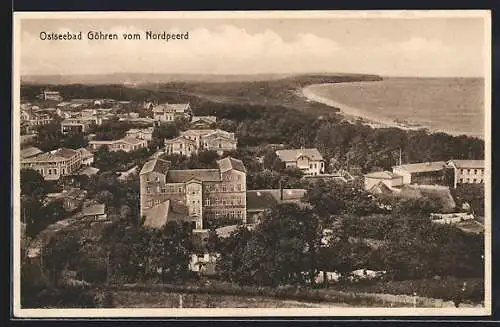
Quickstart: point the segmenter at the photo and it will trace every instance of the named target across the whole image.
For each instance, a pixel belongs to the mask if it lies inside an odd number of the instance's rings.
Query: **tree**
[[[36,171],[32,169],[28,168],[29,169],[21,169],[20,175],[21,189],[21,194],[26,196],[30,196],[35,198],[39,200],[45,196],[46,192],[45,181],[41,174]]]
[[[61,131],[60,121],[55,120],[46,125],[40,126],[37,132],[37,136],[35,138],[35,146],[41,150],[45,152],[54,150],[60,147],[62,138],[63,140],[63,135]]]
[[[170,123],[162,123],[154,129],[152,136],[152,141],[150,147],[154,149],[157,149],[164,146],[164,141],[165,139],[169,139],[177,137],[179,134],[179,130],[176,124]]]
[[[75,262],[79,257],[78,255],[80,247],[80,242],[81,238],[77,232],[73,231],[60,234],[51,238],[47,245],[46,245],[42,254],[44,265],[50,272],[52,282],[56,285],[60,282],[60,278],[63,271],[69,267],[74,266]]]
[[[273,208],[264,215],[262,223],[258,226],[246,245],[243,253],[241,270],[246,272],[245,276],[251,282],[257,285],[269,285],[273,286],[289,284],[299,285],[313,283],[317,272],[317,254],[321,240],[321,230],[318,217],[309,209],[301,208],[294,204],[282,204]]]
[[[263,160],[263,164],[264,168],[278,172],[282,172],[285,168],[285,165],[283,161],[281,161],[274,151],[268,151],[264,156]]]
[[[245,279],[246,273],[242,268],[243,253],[247,243],[254,234],[245,227],[240,225],[228,238],[220,239],[219,248],[220,258],[217,262],[216,267],[216,272],[222,279],[237,282],[244,283],[245,281],[249,282],[249,280]]]
[[[70,132],[70,133],[64,136],[61,145],[66,148],[75,149],[86,147],[88,145],[88,141],[84,135],[83,133]]]
[[[318,181],[317,183],[311,184],[307,187],[308,191],[306,195],[306,200],[312,204],[318,214],[323,217],[328,217],[329,215],[352,214],[359,216],[367,215],[372,213],[381,212],[375,199],[358,185],[350,183],[336,182],[330,182]]]

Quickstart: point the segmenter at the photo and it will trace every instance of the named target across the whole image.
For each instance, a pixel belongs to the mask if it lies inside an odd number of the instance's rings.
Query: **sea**
[[[336,106],[347,114],[394,126],[409,126],[413,128],[426,128],[432,131],[441,131],[455,135],[463,134],[477,137],[484,138],[485,112],[484,100],[485,80],[481,78],[419,78],[385,77],[382,81],[366,82],[356,82],[312,85],[305,88],[303,92],[306,97],[313,101],[318,101],[332,106]]]

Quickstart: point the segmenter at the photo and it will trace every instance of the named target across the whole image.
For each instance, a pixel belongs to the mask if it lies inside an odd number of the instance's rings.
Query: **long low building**
[[[144,139],[140,139],[133,137],[126,137],[121,139],[115,140],[93,140],[89,142],[89,148],[94,151],[104,146],[108,147],[109,151],[122,151],[129,152],[148,147],[148,141]]]
[[[484,184],[487,175],[485,172],[485,164],[484,160],[454,160],[418,163],[415,163],[393,166],[392,171],[374,172],[364,175],[364,185],[365,189],[374,193],[378,193],[384,190],[398,189],[405,185],[440,185],[455,188],[460,185],[477,184]]]
[[[86,149],[80,149],[76,150],[65,148],[61,148],[52,151],[25,158],[21,160],[21,168],[26,168],[33,169],[40,173],[45,180],[57,180],[62,176],[71,175],[78,171],[82,165],[85,157],[85,160],[89,161],[90,159],[86,154]]]

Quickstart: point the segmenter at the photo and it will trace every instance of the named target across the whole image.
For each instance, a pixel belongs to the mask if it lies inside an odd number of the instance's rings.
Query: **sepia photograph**
[[[12,184],[13,314],[20,318],[105,317],[452,316],[483,316],[491,314],[491,26],[490,11],[466,10],[399,11],[58,12],[14,12],[13,33]]]

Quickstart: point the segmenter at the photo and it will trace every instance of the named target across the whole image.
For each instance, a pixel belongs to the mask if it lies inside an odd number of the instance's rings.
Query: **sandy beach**
[[[442,132],[456,136],[468,133],[459,132],[451,130],[441,130],[433,129],[427,126],[407,126],[404,124],[395,122],[393,120],[381,118],[354,107],[350,106],[316,94],[313,89],[315,86],[322,85],[328,85],[329,83],[317,84],[307,86],[303,88],[298,93],[308,101],[312,101],[324,104],[328,106],[338,108],[345,120],[353,123],[361,119],[363,124],[371,126],[373,128],[397,128],[405,130],[416,130],[425,129],[431,132]],[[470,135],[475,137],[482,138],[481,136],[475,135]]]

